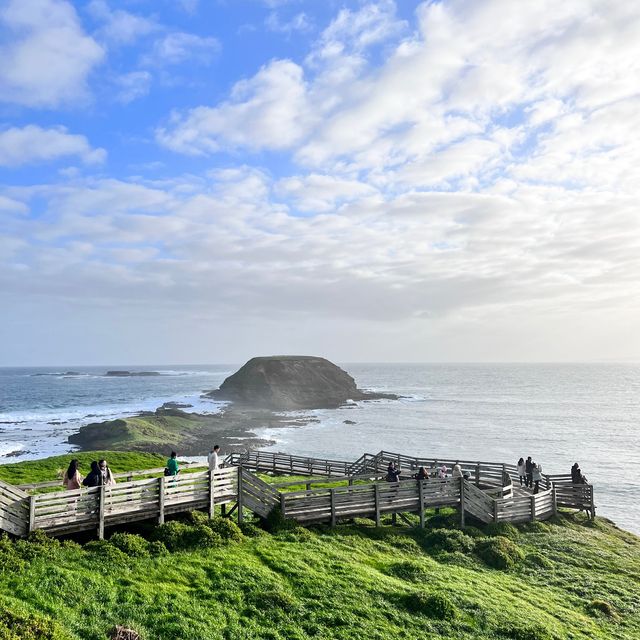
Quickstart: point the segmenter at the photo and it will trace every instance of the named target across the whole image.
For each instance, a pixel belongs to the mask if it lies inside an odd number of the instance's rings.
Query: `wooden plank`
[[[158,524],[163,524],[165,520],[165,487],[166,483],[165,476],[158,477]]]

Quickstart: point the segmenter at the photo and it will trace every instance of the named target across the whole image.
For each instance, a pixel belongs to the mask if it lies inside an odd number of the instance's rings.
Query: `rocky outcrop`
[[[350,400],[377,399],[381,398],[398,399],[394,394],[379,394],[366,392],[357,388],[355,381],[348,373],[324,358],[309,356],[273,356],[252,358],[234,374],[225,379],[220,389],[207,393],[209,397],[231,401],[243,405],[266,408],[278,411],[323,408],[335,408]]]

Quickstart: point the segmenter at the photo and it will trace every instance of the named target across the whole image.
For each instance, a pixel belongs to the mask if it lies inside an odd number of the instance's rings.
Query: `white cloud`
[[[51,128],[47,129],[34,125],[28,125],[21,128],[14,127],[0,131],[0,166],[13,167],[31,163],[51,161],[62,157],[77,156],[84,162],[88,164],[101,163],[106,159],[106,151],[100,148],[96,149],[92,148],[85,136],[68,133],[64,127]]]
[[[141,37],[156,31],[159,27],[154,20],[133,14],[121,9],[112,10],[106,0],[92,0],[87,7],[88,11],[103,24],[99,32],[101,36],[109,42],[116,44],[131,44]]]
[[[152,53],[144,57],[143,63],[150,65],[171,65],[180,64],[186,61],[194,61],[206,64],[220,51],[220,43],[215,37],[203,37],[188,33],[176,32],[170,33],[155,41]]]
[[[0,101],[29,106],[53,107],[63,103],[86,99],[88,95],[87,79],[92,70],[104,58],[104,51],[97,42],[84,33],[73,6],[62,0],[8,0],[0,10],[0,28],[4,33],[0,47]]]
[[[260,70],[253,78],[239,82],[234,86],[230,100],[214,108],[198,107],[189,111],[186,115],[174,114],[168,127],[158,129],[156,133],[158,142],[175,151],[190,154],[213,153],[224,147],[246,147],[252,149],[268,148],[285,149],[290,147],[302,137],[308,125],[306,114],[309,110],[302,68],[289,60],[271,62]]]
[[[298,13],[289,19],[281,19],[278,13],[274,11],[267,16],[265,23],[266,27],[271,31],[279,33],[291,34],[295,32],[308,32],[313,28],[310,18],[303,12]]]
[[[151,74],[147,71],[135,71],[119,76],[114,80],[119,90],[117,97],[118,101],[126,104],[135,100],[148,94],[151,86],[152,78]]]

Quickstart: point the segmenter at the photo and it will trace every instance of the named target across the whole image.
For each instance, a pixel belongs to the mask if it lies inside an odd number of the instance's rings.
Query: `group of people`
[[[524,486],[533,489],[533,493],[536,494],[539,492],[539,485],[542,479],[542,465],[533,461],[530,455],[525,461],[522,457],[518,460],[517,466],[517,470],[519,478],[520,486]]]
[[[420,481],[432,478],[444,479],[448,477],[449,470],[445,463],[431,470],[424,466],[420,466],[417,473],[412,477]],[[392,461],[388,465],[386,480],[389,482],[398,482],[401,478],[401,471],[396,462]],[[463,477],[467,479],[471,476],[468,471],[463,471],[460,464],[456,464],[452,467],[451,474],[451,478],[459,478]]]
[[[80,463],[77,459],[73,459],[69,465],[63,476],[63,486],[69,490],[80,489],[82,486],[91,487],[115,485],[116,481],[105,459],[91,462],[90,470],[86,477],[83,477],[79,469]]]
[[[117,484],[115,478],[105,459],[95,461],[91,461],[90,470],[85,478],[80,471],[80,461],[73,458],[63,476],[63,485],[66,489],[71,490],[79,489],[84,486],[87,487],[108,486]],[[166,476],[177,476],[179,472],[179,465],[176,452],[172,451],[165,468],[164,472]],[[208,455],[208,465],[210,470],[214,471],[220,468],[221,464],[219,455],[220,451],[220,445],[215,445]]]
[[[575,462],[571,469],[571,478],[573,484],[588,484],[587,478],[583,475],[578,462]]]

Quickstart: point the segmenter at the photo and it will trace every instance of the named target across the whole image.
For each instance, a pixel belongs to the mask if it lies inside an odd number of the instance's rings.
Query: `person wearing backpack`
[[[179,472],[179,467],[177,459],[177,453],[174,451],[172,451],[170,457],[167,461],[165,472],[165,476],[171,476],[175,477]]]

